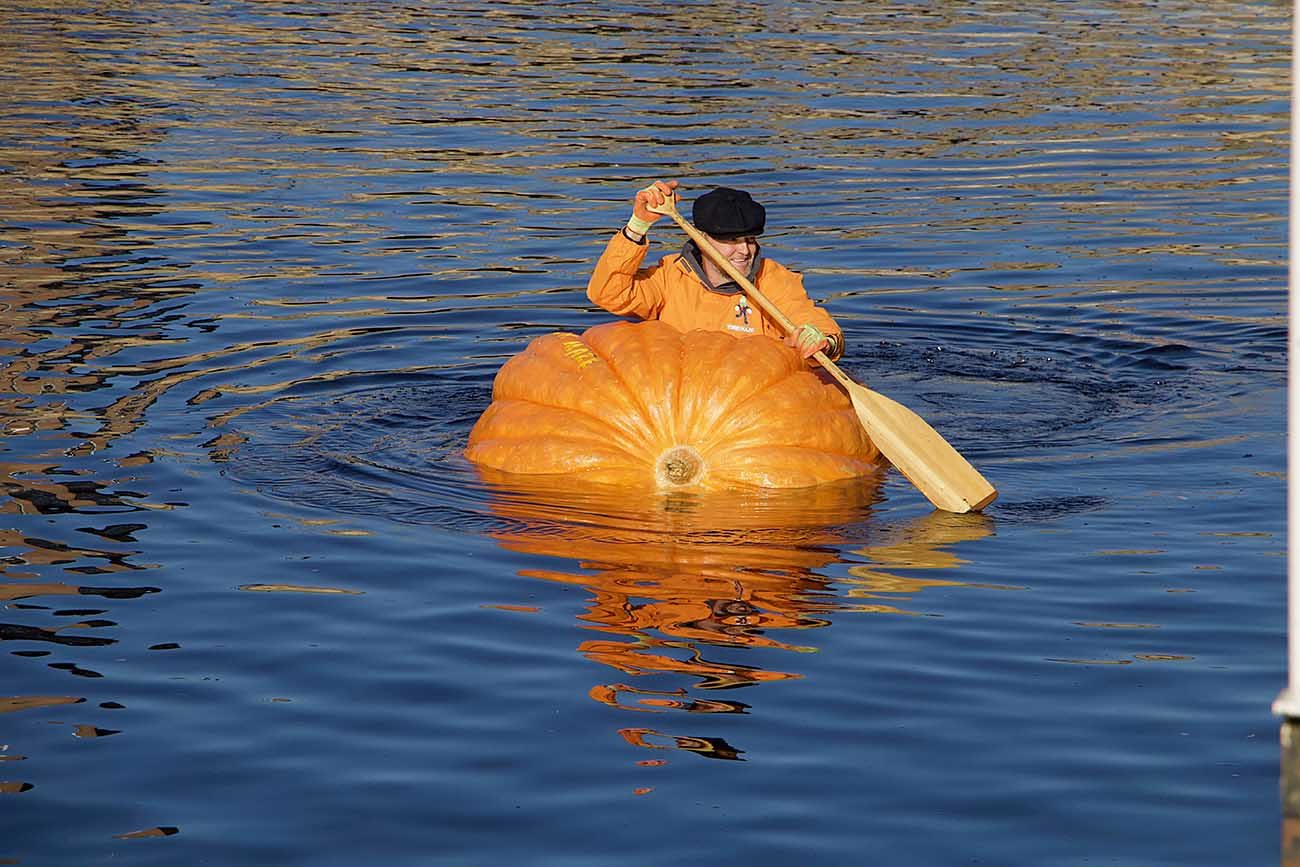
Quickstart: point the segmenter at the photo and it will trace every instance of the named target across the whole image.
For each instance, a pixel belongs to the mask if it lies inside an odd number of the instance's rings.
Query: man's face
[[[723,240],[705,235],[709,240],[734,267],[743,275],[747,276],[758,251],[758,236],[748,236]],[[707,276],[716,284],[730,279],[706,257],[704,263]]]

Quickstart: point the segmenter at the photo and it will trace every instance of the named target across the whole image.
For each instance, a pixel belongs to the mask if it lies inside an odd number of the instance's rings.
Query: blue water
[[[1269,705],[1285,681],[1284,578],[1288,9],[1272,3],[757,3],[730,5],[299,3],[0,4],[0,310],[0,468],[7,496],[0,508],[0,864],[561,865],[1252,865],[1278,862],[1277,724]],[[688,200],[718,183],[748,188],[769,208],[765,252],[794,268],[847,331],[846,372],[921,413],[1001,490],[984,515],[937,514],[901,475],[772,496],[643,499],[481,479],[460,455],[500,365],[538,335],[609,321],[582,294],[591,265],[641,184],[680,177]],[[676,230],[656,226],[655,254],[677,248]]]

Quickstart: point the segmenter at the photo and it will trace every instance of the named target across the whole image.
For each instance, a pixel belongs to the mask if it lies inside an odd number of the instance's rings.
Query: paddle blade
[[[855,383],[843,383],[848,391],[857,414],[868,434],[884,456],[918,488],[936,508],[957,513],[980,510],[996,498],[997,490],[937,432],[917,414],[901,404]]]

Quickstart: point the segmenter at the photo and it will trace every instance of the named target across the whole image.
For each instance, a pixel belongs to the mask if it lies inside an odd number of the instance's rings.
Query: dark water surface
[[[1275,2],[845,3],[632,3],[0,3],[0,236],[4,574],[0,581],[0,861],[28,865],[561,865],[1257,865],[1277,862],[1277,727],[1269,704],[1284,682],[1285,243],[1289,5]],[[590,266],[641,184],[679,176],[691,198],[718,182],[746,187],[769,206],[767,252],[796,269],[847,330],[846,371],[922,413],[1001,489],[986,515],[937,514],[900,476],[773,496],[636,500],[595,492],[509,487],[479,478],[459,455],[500,365],[538,335],[608,321],[582,295]],[[652,234],[659,253],[680,243],[666,224]]]

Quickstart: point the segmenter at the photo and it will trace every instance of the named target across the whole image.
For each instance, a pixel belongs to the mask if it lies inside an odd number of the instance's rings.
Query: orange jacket
[[[666,255],[656,266],[640,268],[650,245],[632,242],[620,229],[608,243],[591,276],[586,293],[591,301],[614,314],[661,320],[684,332],[695,329],[728,331],[737,334],[765,334],[780,339],[785,335],[779,326],[751,304],[736,284],[727,284],[722,291],[710,290],[682,253]],[[749,278],[795,325],[811,323],[833,338],[836,349],[844,347],[842,331],[832,318],[808,298],[800,275],[772,260],[759,257],[757,273]]]

